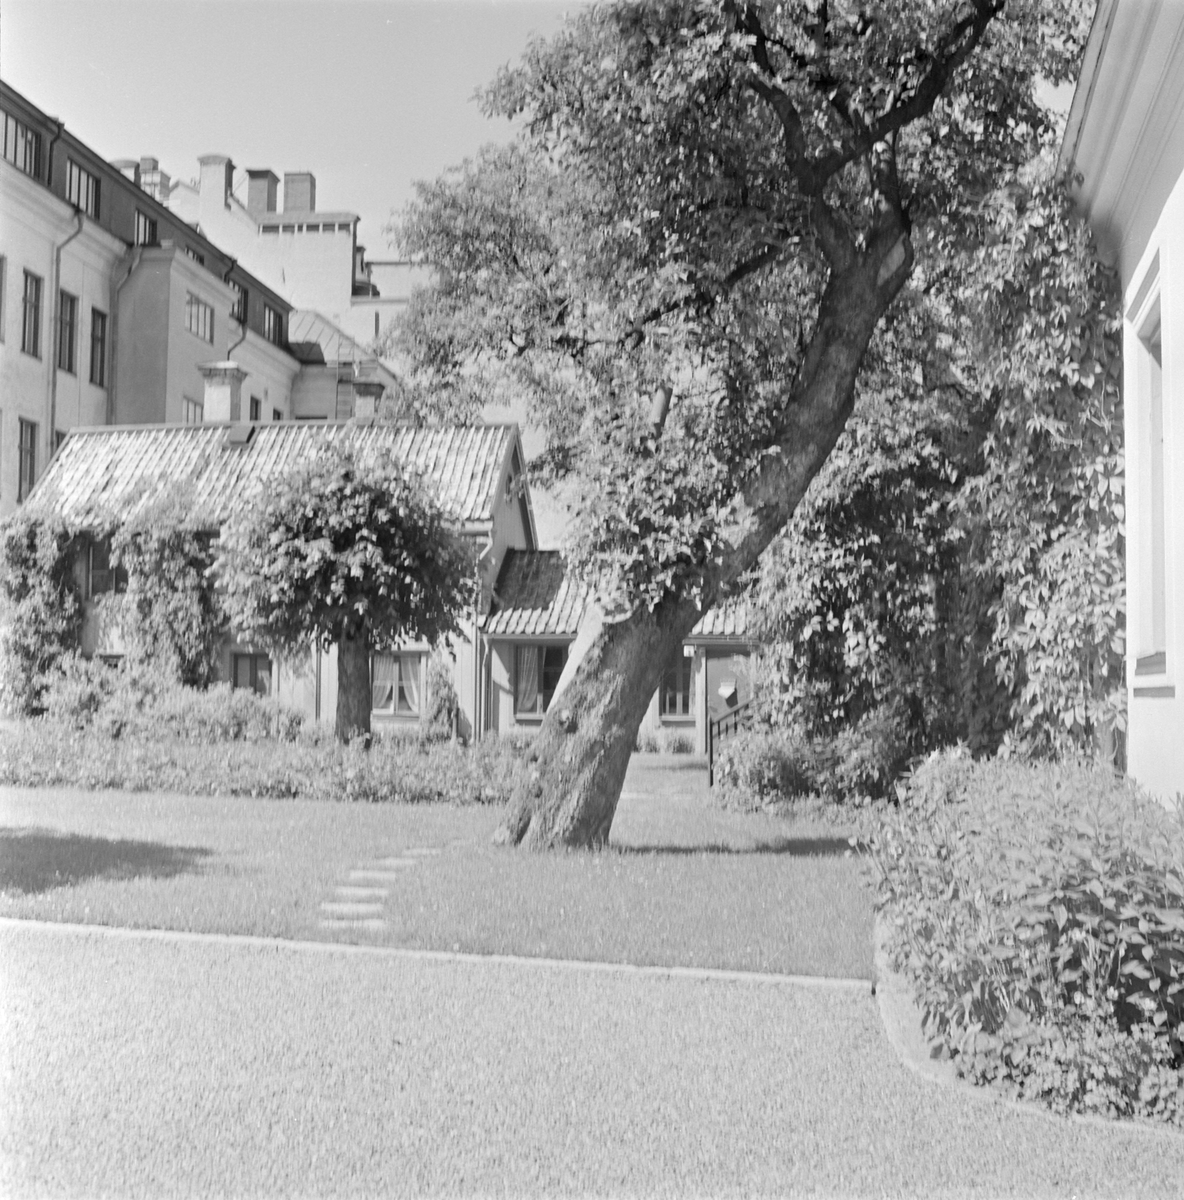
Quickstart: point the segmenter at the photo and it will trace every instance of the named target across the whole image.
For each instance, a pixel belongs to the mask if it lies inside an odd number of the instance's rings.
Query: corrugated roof
[[[574,637],[589,599],[589,590],[586,585],[567,575],[562,556],[558,551],[527,551],[509,550],[503,563],[494,592],[494,604],[486,623],[486,631],[490,636],[553,637]]]
[[[257,425],[246,445],[228,445],[228,431],[246,427],[217,424],[105,428],[70,432],[26,504],[31,511],[54,511],[70,523],[84,527],[102,522],[112,513],[129,515],[160,498],[177,483],[192,491],[194,513],[201,523],[213,528],[225,523],[237,500],[330,440],[347,437],[360,446],[372,447],[419,473],[452,520],[462,524],[491,522],[500,479],[517,437],[516,425],[420,427],[386,424],[299,422]]]
[[[489,636],[522,638],[575,637],[592,591],[587,585],[567,575],[562,555],[559,551],[531,551],[509,550],[503,563],[494,592],[494,602],[484,628]],[[692,631],[687,640],[719,638],[745,640],[747,633],[747,607],[742,601],[731,600],[705,614]]]

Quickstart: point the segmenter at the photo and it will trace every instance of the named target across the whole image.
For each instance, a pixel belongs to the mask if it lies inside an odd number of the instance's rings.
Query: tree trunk
[[[606,843],[639,725],[669,657],[703,614],[691,600],[671,596],[652,612],[641,609],[622,621],[603,624],[566,688],[557,695],[532,748],[529,772],[517,786],[494,841],[537,849],[556,847],[600,847]],[[862,252],[832,227],[834,269],[821,301],[816,329],[786,402],[781,423],[758,467],[743,481],[721,523],[716,560],[704,567],[703,604],[709,608],[751,567],[788,520],[839,437],[854,406],[855,378],[874,329],[912,270],[913,250],[904,227],[888,218]]]
[[[606,843],[637,732],[670,655],[693,626],[697,611],[687,624],[687,615],[660,609],[652,614],[644,609],[617,623],[606,623],[591,644],[569,684],[558,693],[529,753],[527,776],[514,792],[506,818],[495,835],[496,842],[538,849],[558,846],[599,848]]]
[[[371,731],[371,689],[369,641],[367,630],[363,629],[354,638],[343,634],[338,643],[338,676],[335,735],[340,742],[347,742],[360,736],[368,739]]]

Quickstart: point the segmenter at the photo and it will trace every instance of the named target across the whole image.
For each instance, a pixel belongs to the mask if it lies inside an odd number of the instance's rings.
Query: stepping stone
[[[349,870],[348,877],[351,883],[357,882],[373,881],[379,883],[396,881],[399,877],[399,872],[393,869],[363,868]]]
[[[383,906],[379,903],[348,901],[323,901],[320,906],[322,912],[328,916],[358,918],[376,916],[381,913]]]
[[[379,918],[368,918],[356,920],[337,918],[325,918],[318,923],[322,929],[353,930],[360,929],[378,931],[386,928],[386,922]]]
[[[335,890],[335,894],[342,900],[383,900],[389,895],[389,889],[381,887],[373,886],[339,885]]]
[[[405,851],[406,855],[417,856],[434,856],[440,853],[439,848],[412,848]]]
[[[417,865],[418,859],[409,857],[393,856],[381,859],[374,860],[368,865],[380,868],[395,868],[412,866]]]

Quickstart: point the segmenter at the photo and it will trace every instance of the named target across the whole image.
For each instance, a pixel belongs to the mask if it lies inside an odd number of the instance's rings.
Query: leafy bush
[[[865,713],[855,724],[839,730],[828,751],[818,751],[816,781],[818,790],[832,799],[841,800],[851,797],[881,798],[890,794],[892,786],[906,768],[912,755],[909,742],[910,724],[903,703],[889,702]]]
[[[791,799],[816,792],[817,765],[815,751],[809,740],[790,731],[761,728],[741,730],[723,745],[715,763],[715,784],[721,789],[724,802],[746,807],[755,807],[772,800]]]
[[[26,721],[13,731],[0,731],[0,786],[71,786],[202,795],[231,795],[361,802],[496,804],[507,802],[522,755],[510,740],[487,739],[473,747],[396,739],[374,742],[367,752],[359,741],[344,746],[318,731],[303,731],[294,742],[266,738],[203,742],[172,737],[143,737],[126,731],[112,738],[96,724],[83,731],[47,718]]]
[[[1184,819],[1147,800],[1107,771],[1072,763],[1034,767],[1003,761],[975,763],[956,753],[932,757],[912,775],[897,809],[883,819],[871,842],[878,879],[878,906],[889,919],[890,953],[915,984],[928,1032],[968,1077],[980,1082],[997,1080],[1063,1110],[1145,1115],[1180,1123],[1184,1118]]]
[[[6,519],[0,532],[0,706],[15,714],[29,714],[42,708],[46,687],[60,658],[78,649],[84,612],[72,568],[76,545],[75,535],[60,521],[19,512]]]
[[[204,691],[184,686],[139,663],[110,666],[74,655],[65,660],[45,692],[49,718],[78,730],[92,729],[110,739],[129,737],[147,740],[178,740],[205,744],[273,738],[292,742],[301,730],[302,715],[272,700],[245,689],[233,689],[227,684],[218,684]]]
[[[460,708],[458,696],[453,681],[453,671],[444,653],[437,651],[428,658],[426,680],[429,706],[423,736],[430,740],[438,741],[451,739],[456,731]]]

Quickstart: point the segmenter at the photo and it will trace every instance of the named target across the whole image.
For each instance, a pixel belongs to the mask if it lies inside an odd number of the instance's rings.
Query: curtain
[[[516,703],[516,712],[536,712],[538,708],[538,648],[534,646],[519,646],[517,652]]]
[[[392,655],[375,655],[372,660],[372,710],[392,710],[395,684],[397,675],[397,661]]]
[[[420,655],[399,655],[399,672],[400,694],[399,712],[419,713],[419,675]]]

